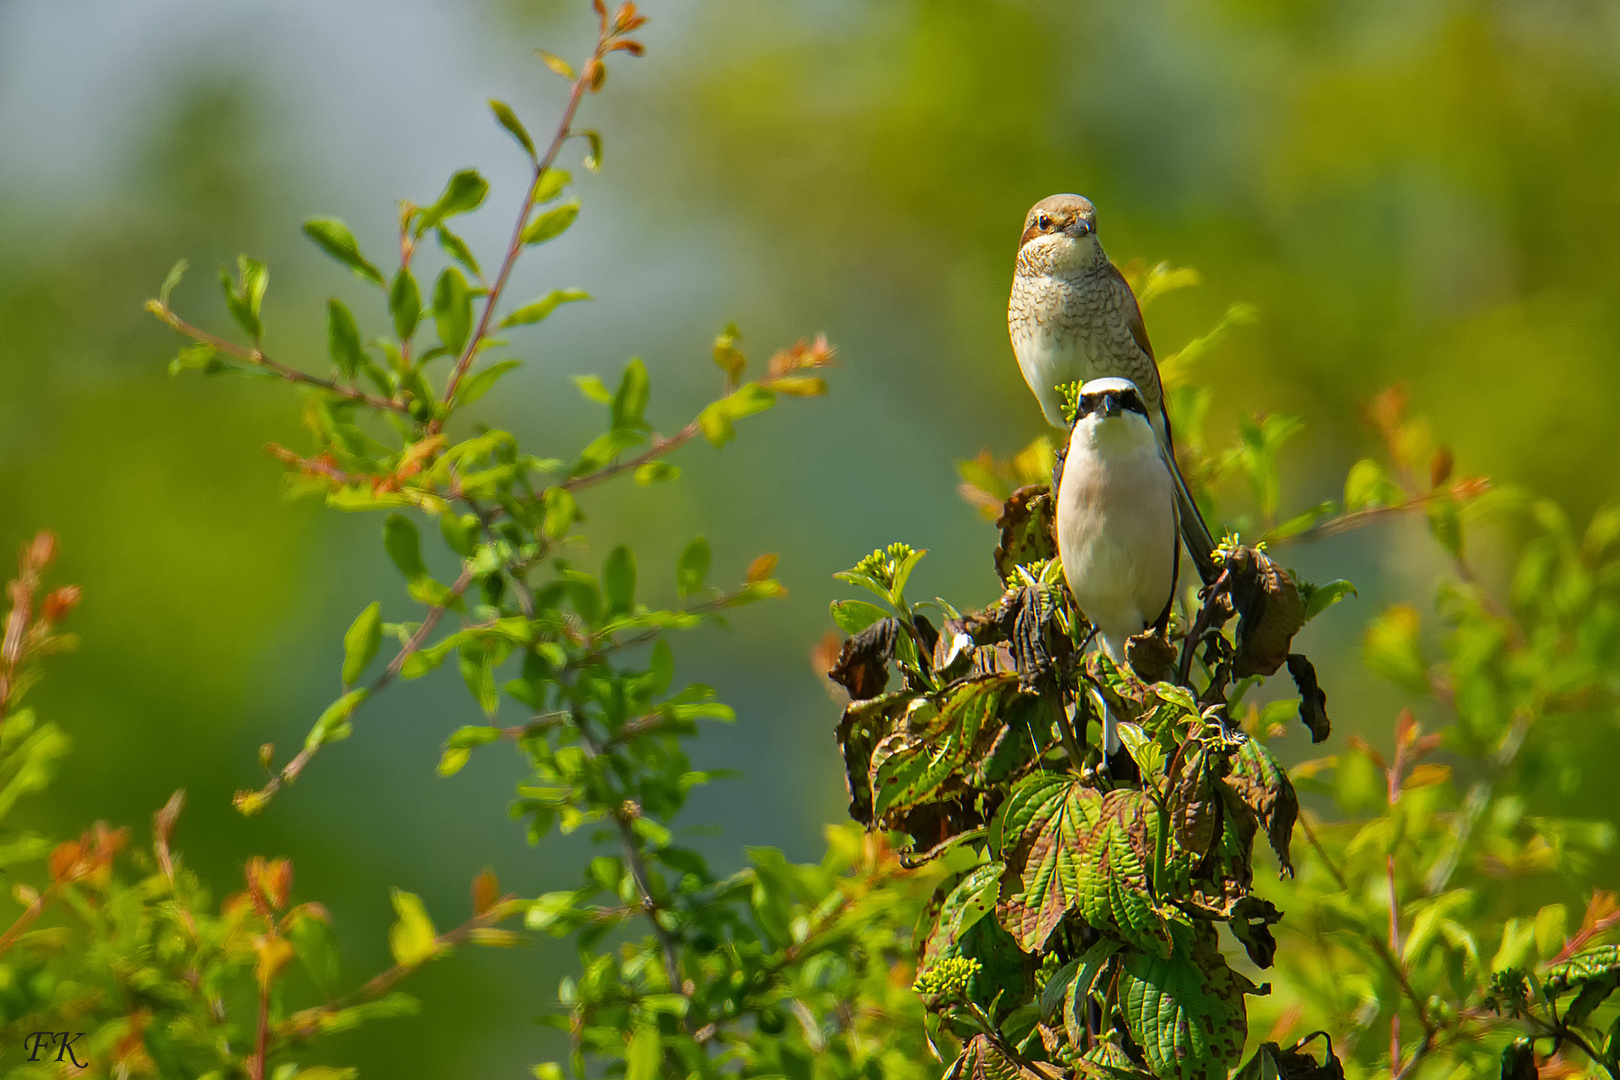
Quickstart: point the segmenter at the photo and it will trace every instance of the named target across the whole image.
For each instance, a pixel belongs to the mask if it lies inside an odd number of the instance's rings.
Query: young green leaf
[[[559,306],[564,303],[590,299],[589,293],[579,289],[563,289],[552,291],[540,299],[516,309],[503,318],[498,325],[502,328],[536,323],[545,319]]]
[[[482,397],[507,373],[521,366],[523,361],[511,359],[495,363],[462,381],[457,388],[454,401],[458,407],[469,405]]]
[[[408,968],[417,966],[434,956],[437,951],[436,933],[419,896],[395,888],[392,894],[394,907],[399,919],[390,929],[389,940],[392,955],[397,963]]]
[[[348,308],[339,299],[333,298],[328,301],[328,346],[332,360],[344,377],[353,379],[366,361],[361,341],[361,335],[356,320]]]
[[[611,404],[614,399],[613,393],[608,390],[600,378],[596,376],[574,376],[573,381],[585,398],[604,404]]]
[[[362,255],[354,235],[343,222],[335,219],[308,219],[303,226],[303,232],[330,256],[347,266],[360,278],[386,288],[387,282],[381,272]]]
[[[507,104],[499,100],[491,99],[489,105],[498,122],[522,147],[533,161],[537,156],[535,146],[528,132],[515,113]]]
[[[399,514],[390,514],[384,524],[384,545],[388,555],[403,575],[410,581],[416,581],[427,577],[428,571],[421,555],[419,531],[411,520]]]
[[[472,323],[472,301],[468,285],[459,270],[454,267],[447,267],[440,274],[435,285],[433,307],[436,328],[441,342],[450,355],[457,356],[462,352],[470,335]]]
[[[836,600],[831,603],[831,614],[834,621],[846,634],[855,635],[884,618],[888,617],[888,612],[874,604],[856,600]]]
[[[434,204],[421,212],[417,221],[415,236],[420,237],[449,217],[468,212],[478,208],[487,196],[489,184],[475,169],[458,171],[450,179],[446,187]]]
[[[169,307],[171,294],[181,281],[189,266],[188,260],[181,258],[173,266],[166,277],[160,289],[160,303],[165,308]]]
[[[543,496],[544,512],[542,531],[546,537],[554,540],[561,539],[580,516],[575,498],[568,490],[558,487],[547,488]]]
[[[638,466],[634,474],[636,483],[643,486],[676,480],[680,475],[680,468],[667,462],[655,461]]]
[[[684,599],[703,589],[711,563],[711,548],[706,538],[700,536],[695,538],[686,546],[678,560],[676,578],[678,595]]]
[[[382,634],[382,625],[379,602],[372,602],[353,622],[344,637],[345,656],[342,669],[342,678],[345,686],[350,686],[357,682],[376,655],[380,646]]]
[[[483,277],[481,268],[470,248],[462,238],[441,225],[436,230],[436,235],[439,245],[450,257],[461,265],[476,278],[482,281]]]
[[[571,201],[541,213],[532,220],[522,233],[522,242],[527,245],[540,244],[556,237],[568,229],[578,216],[580,205],[577,201]]]
[[[555,200],[572,181],[572,175],[565,170],[549,168],[536,181],[534,201],[538,206]]]
[[[413,274],[408,268],[402,268],[397,272],[389,293],[389,307],[397,336],[401,342],[408,341],[414,334],[421,316],[421,294]]]
[[[603,591],[608,608],[607,613],[609,617],[630,613],[633,609],[636,584],[636,570],[633,555],[627,547],[620,545],[611,551],[604,563],[602,574]]]
[[[633,358],[624,371],[620,385],[612,403],[612,421],[615,428],[645,427],[644,415],[649,397],[649,380],[645,366],[639,358]]]

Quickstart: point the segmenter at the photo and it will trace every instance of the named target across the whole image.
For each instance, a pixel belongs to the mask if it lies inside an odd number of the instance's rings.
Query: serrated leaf
[[[1195,950],[1192,958],[1179,949],[1168,958],[1132,952],[1126,954],[1118,982],[1118,1000],[1132,1036],[1156,1074],[1164,1080],[1225,1080],[1239,1061],[1248,1031],[1243,994],[1246,982],[1230,970],[1212,944]]]
[[[309,219],[303,223],[303,232],[330,256],[347,266],[360,278],[386,288],[387,282],[381,272],[362,255],[354,236],[344,223],[336,219]]]
[[[344,637],[345,657],[342,669],[342,679],[346,686],[356,683],[376,655],[380,646],[382,634],[382,625],[379,602],[372,602],[353,622]]]

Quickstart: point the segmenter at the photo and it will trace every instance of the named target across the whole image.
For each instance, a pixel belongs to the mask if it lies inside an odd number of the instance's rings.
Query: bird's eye
[[[1043,212],[1037,219],[1038,227],[1043,230],[1048,230],[1051,226],[1051,217]]]

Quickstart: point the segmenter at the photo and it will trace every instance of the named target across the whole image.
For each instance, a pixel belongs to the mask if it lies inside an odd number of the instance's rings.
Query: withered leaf
[[[1230,593],[1239,618],[1237,632],[1238,650],[1234,671],[1239,678],[1257,674],[1274,674],[1286,659],[1293,637],[1304,624],[1305,604],[1289,574],[1262,552],[1240,546],[1226,562],[1231,576]]]
[[[1224,781],[1235,797],[1252,810],[1263,827],[1285,873],[1292,876],[1293,870],[1290,859],[1290,842],[1299,807],[1296,793],[1287,774],[1266,748],[1255,739],[1247,739],[1232,757],[1230,770]]]
[[[900,622],[894,617],[880,619],[845,642],[837,660],[829,673],[829,677],[844,687],[855,701],[873,698],[882,693],[888,682],[888,665],[894,651],[896,635],[902,631]]]
[[[1288,669],[1301,694],[1300,718],[1310,731],[1313,743],[1320,743],[1328,737],[1331,727],[1325,708],[1326,694],[1319,686],[1314,666],[1304,654],[1290,654],[1287,658]]]
[[[1047,485],[1027,485],[1016,490],[1006,501],[996,523],[1000,533],[1000,542],[994,553],[995,565],[999,580],[1006,581],[1016,566],[1027,565],[1054,557],[1057,551],[1054,527],[1055,502]]]

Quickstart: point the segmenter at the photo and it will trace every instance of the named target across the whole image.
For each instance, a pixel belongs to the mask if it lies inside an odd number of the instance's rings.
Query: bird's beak
[[[1092,412],[1104,418],[1113,417],[1119,415],[1121,411],[1120,403],[1112,394],[1105,394]]]
[[[1064,231],[1072,237],[1077,239],[1089,235],[1092,231],[1092,225],[1083,219],[1077,218],[1069,224]]]

